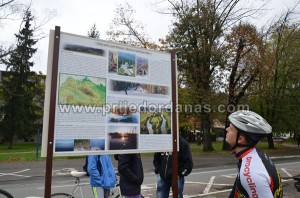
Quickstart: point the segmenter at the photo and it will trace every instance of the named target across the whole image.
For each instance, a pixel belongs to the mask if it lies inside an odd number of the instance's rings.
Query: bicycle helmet
[[[258,114],[254,112],[246,110],[241,110],[233,113],[229,116],[229,120],[233,126],[234,125],[238,130],[238,132],[235,145],[231,147],[231,150],[235,149],[237,146],[252,147],[256,145],[259,140],[263,138],[268,134],[272,133],[272,128],[266,120]],[[246,136],[247,142],[246,144],[240,144],[238,143],[238,139],[241,134],[243,134]]]
[[[272,132],[272,128],[266,120],[258,114],[254,112],[245,110],[241,110],[233,113],[229,116],[229,121],[237,128],[247,133],[261,134],[264,135],[270,134]]]

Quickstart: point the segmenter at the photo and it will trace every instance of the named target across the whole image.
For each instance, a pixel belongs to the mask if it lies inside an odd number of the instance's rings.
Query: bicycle
[[[0,198],[14,198],[10,193],[2,189],[0,189]]]
[[[50,196],[53,198],[74,198],[75,195],[79,188],[80,192],[81,198],[84,198],[82,190],[82,186],[86,186],[90,184],[84,183],[85,184],[80,183],[80,177],[84,176],[88,173],[85,172],[73,171],[70,172],[71,176],[75,177],[75,183],[76,185],[73,190],[71,194],[65,193],[55,193]],[[118,179],[117,180],[115,187],[110,190],[110,194],[109,198],[120,198],[122,197],[120,191]],[[11,198],[13,198],[12,196]]]

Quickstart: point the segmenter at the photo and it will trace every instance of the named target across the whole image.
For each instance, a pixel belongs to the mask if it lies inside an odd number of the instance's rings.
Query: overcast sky
[[[56,10],[56,17],[55,17],[43,27],[43,31],[48,35],[49,31],[57,26],[61,26],[61,31],[85,36],[95,22],[97,28],[100,32],[100,39],[106,39],[105,31],[107,31],[111,22],[115,15],[116,4],[124,4],[125,0],[46,0],[32,0],[33,10],[33,14],[37,15],[37,17],[42,18],[44,14],[52,10]],[[147,33],[153,41],[157,42],[158,38],[162,38],[168,33],[171,22],[171,17],[157,13],[153,4],[156,0],[126,0],[136,11],[136,19],[142,22],[145,26]],[[37,43],[38,52],[35,54],[34,59],[35,65],[33,69],[35,71],[40,71],[45,74],[47,70],[48,37],[47,37]],[[264,20],[260,19],[255,23],[262,24],[275,13],[279,14],[286,10],[288,6],[294,5],[299,0],[270,0],[267,7],[269,10],[267,16]],[[19,21],[13,22],[1,22],[0,30],[1,32],[0,42],[6,44],[10,43],[15,38],[11,32],[17,33],[19,26]],[[10,32],[10,34],[3,36],[3,32],[7,33]],[[19,0],[23,2],[30,0]],[[2,65],[1,69],[5,69]]]

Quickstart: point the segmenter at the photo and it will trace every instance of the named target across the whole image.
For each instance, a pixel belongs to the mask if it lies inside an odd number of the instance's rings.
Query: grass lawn
[[[38,158],[36,158],[36,144],[34,143],[28,143],[24,144],[14,144],[12,149],[11,150],[7,149],[7,145],[0,145],[0,162],[8,161],[12,162],[13,161],[28,161],[41,160],[45,160],[45,158],[42,158],[40,153],[41,149],[39,144],[38,151]],[[232,151],[223,151],[222,148],[222,142],[214,142],[212,143],[213,145],[214,151],[210,152],[203,152],[203,145],[200,145],[196,143],[190,143],[190,145],[191,151],[193,156],[199,156],[204,155],[202,156],[213,155],[230,155]],[[268,149],[268,143],[266,142],[262,142],[258,144],[259,149],[260,148],[264,151],[269,154],[272,154],[281,153],[279,154],[292,152],[296,150],[299,152],[299,149],[290,147],[282,146],[284,145],[279,145],[275,143],[275,149]],[[53,159],[60,158],[82,158],[85,156],[72,156],[68,157],[56,157]],[[141,155],[146,156],[153,156],[153,153],[144,153]]]
[[[47,158],[42,158],[41,155],[41,145],[38,146],[38,154],[36,158],[36,144],[34,143],[26,143],[22,144],[13,144],[13,148],[8,150],[7,145],[0,145],[0,162],[4,162],[4,161],[8,162],[21,161],[29,161],[40,160],[44,160]],[[54,159],[63,158],[80,158],[85,156],[71,156],[69,157],[54,157]]]
[[[0,145],[0,153],[7,153],[24,152],[35,152],[36,146],[36,144],[32,143],[25,143],[23,144],[13,144],[13,148],[12,149],[8,149],[6,144],[4,145]],[[39,151],[40,149],[40,144],[39,146]]]
[[[40,154],[40,146],[39,144],[38,150],[39,152],[38,159],[36,159],[36,144],[32,143],[26,143],[22,144],[13,144],[13,148],[11,149],[6,148],[9,146],[5,145],[0,145],[0,162],[3,161],[29,161],[41,159]]]

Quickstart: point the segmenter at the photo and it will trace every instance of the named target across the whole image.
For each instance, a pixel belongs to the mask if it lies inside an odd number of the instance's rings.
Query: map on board
[[[66,74],[60,74],[59,100],[59,104],[78,105],[90,105],[100,107],[105,105],[106,101],[106,84],[104,78],[74,75]]]

